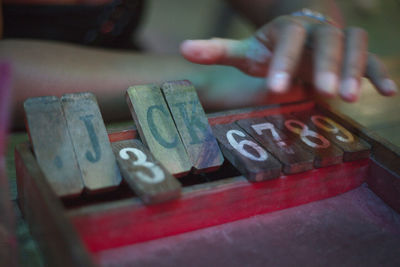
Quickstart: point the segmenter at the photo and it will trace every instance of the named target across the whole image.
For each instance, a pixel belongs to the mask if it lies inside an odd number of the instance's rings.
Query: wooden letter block
[[[277,129],[274,125],[263,118],[256,118],[252,119],[245,119],[237,121],[237,124],[256,140],[280,161],[283,165],[283,173],[290,174],[297,173],[312,169],[313,167],[314,156],[309,153],[295,142],[291,141],[289,137]]]
[[[62,197],[67,196],[79,195],[83,189],[83,185],[80,172],[73,148],[71,139],[63,113],[61,103],[57,97],[48,96],[28,99],[24,102],[24,107],[27,126],[36,159],[49,183],[56,194]]]
[[[254,182],[259,181],[276,178],[280,176],[281,168],[281,164],[242,129],[233,123],[234,124],[224,124],[212,126],[213,131],[221,147],[222,151],[225,156],[231,163],[235,167],[249,180]]]
[[[306,123],[309,127],[311,129],[326,137],[330,141],[335,144],[344,151],[343,160],[346,161],[352,161],[369,157],[371,148],[369,144],[354,134],[349,131],[338,123],[334,121],[330,118],[322,114],[315,110],[311,110],[313,111],[309,111],[298,113],[292,114]]]
[[[142,199],[144,203],[149,204],[164,202],[168,200],[174,199],[179,197],[181,190],[181,186],[177,179],[170,174],[153,156],[147,148],[138,140],[127,140],[123,141],[112,143],[112,147],[122,174],[124,178],[135,193]]]
[[[275,115],[264,118],[271,123],[291,140],[299,144],[306,150],[311,153],[314,157],[314,166],[318,168],[338,164],[343,161],[343,152],[337,146],[333,144],[327,139],[323,136],[316,132],[312,130],[303,122],[297,118],[291,115]]]
[[[191,162],[196,170],[203,170],[203,171],[215,169],[222,165],[224,160],[216,140],[212,133],[208,120],[200,102],[194,87],[189,81],[173,81],[164,83],[161,88],[172,115],[174,121]]]
[[[65,116],[75,152],[82,175],[85,186],[89,193],[107,190],[120,186],[121,178],[117,165],[115,157],[112,151],[105,126],[94,94],[88,93],[65,94],[61,99]]]
[[[169,172],[176,176],[180,176],[189,172],[192,166],[170,113],[161,92],[160,88],[156,85],[141,85],[130,87],[127,91],[127,101],[131,111],[132,116],[138,129],[141,139],[150,150],[157,160],[161,162]]]

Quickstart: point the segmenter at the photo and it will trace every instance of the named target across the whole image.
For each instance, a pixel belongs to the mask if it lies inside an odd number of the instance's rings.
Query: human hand
[[[360,94],[360,83],[363,76],[367,76],[380,93],[387,96],[395,94],[397,90],[396,84],[389,78],[383,64],[375,55],[368,53],[367,48],[368,37],[365,30],[353,27],[343,30],[330,24],[305,16],[290,16],[280,16],[262,27],[252,37],[242,40],[235,40],[214,38],[209,40],[188,40],[181,44],[181,53],[188,60],[195,63],[211,65],[213,64],[233,66],[252,76],[259,77],[267,77],[267,88],[276,93],[288,91],[292,78],[299,77],[312,83],[318,92],[327,96],[334,96],[338,94],[345,100],[352,102],[357,100]]]

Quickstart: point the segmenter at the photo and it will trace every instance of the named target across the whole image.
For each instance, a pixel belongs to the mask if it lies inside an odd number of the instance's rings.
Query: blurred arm
[[[0,45],[0,60],[7,60],[12,64],[13,76],[13,104],[14,127],[19,128],[23,126],[23,110],[22,105],[24,100],[30,97],[50,95],[60,96],[66,93],[90,91],[96,95],[105,120],[130,119],[130,114],[125,99],[125,92],[128,87],[136,84],[157,83],[168,80],[187,79],[193,82],[200,94],[210,88],[223,93],[220,88],[228,88],[239,92],[244,83],[247,88],[256,90],[264,85],[262,80],[245,75],[232,68],[220,66],[202,66],[188,62],[178,55],[161,55],[89,48],[75,45],[45,41],[23,40],[1,40]],[[214,100],[224,98],[219,95],[214,97]],[[227,79],[230,83],[226,84]]]

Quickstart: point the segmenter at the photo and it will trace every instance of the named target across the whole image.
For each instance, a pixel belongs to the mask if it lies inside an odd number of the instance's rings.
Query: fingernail
[[[181,53],[183,54],[185,58],[191,61],[202,64],[215,64],[220,57],[223,52],[223,47],[219,45],[219,43],[208,40],[186,40],[181,44],[180,49]]]
[[[336,94],[338,86],[338,78],[336,74],[332,72],[322,72],[316,75],[315,85],[319,91],[325,94],[330,96],[334,96]]]
[[[193,42],[192,40],[186,40],[182,42],[180,46],[181,50],[185,50],[190,49]]]
[[[203,53],[204,55],[204,50],[199,47],[199,42],[197,41],[191,40],[187,40],[182,43],[180,48],[181,50],[181,52],[189,54],[196,54],[196,56],[205,56],[201,54]]]
[[[398,90],[397,86],[393,80],[389,79],[385,79],[384,81],[383,79],[382,86],[381,84],[382,89],[386,95],[391,95],[395,94]]]
[[[358,99],[359,87],[359,82],[354,78],[348,78],[343,81],[342,81],[340,90],[341,92],[341,96],[347,100],[352,102],[357,100]]]
[[[268,87],[272,90],[271,91],[278,93],[282,93],[286,91],[288,89],[290,76],[289,75],[288,73],[284,72],[273,72],[270,76],[267,83]]]

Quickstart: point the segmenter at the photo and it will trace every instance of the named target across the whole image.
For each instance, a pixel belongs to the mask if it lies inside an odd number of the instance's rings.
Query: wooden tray
[[[400,213],[400,152],[397,148],[351,120],[326,106],[312,102],[301,102],[297,103],[244,109],[208,115],[210,125],[230,123],[240,119],[262,117],[275,114],[304,111],[317,108],[352,132],[358,135],[372,145],[372,152],[370,158],[317,169],[256,183],[250,183],[227,162],[219,171],[205,175],[192,175],[181,180],[184,186],[182,196],[176,200],[147,207],[123,184],[116,192],[93,196],[84,195],[73,199],[59,199],[52,191],[45,179],[32,153],[29,144],[22,144],[16,147],[15,156],[20,207],[31,228],[31,232],[38,241],[50,266],[94,266],[101,265],[100,256],[105,251],[123,249],[144,242],[234,221],[332,197],[356,188],[365,183],[388,205]],[[138,134],[134,128],[109,133],[110,142],[136,138]]]

